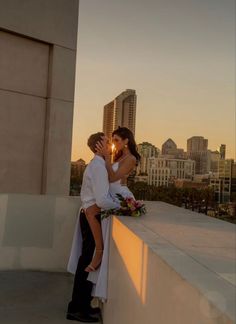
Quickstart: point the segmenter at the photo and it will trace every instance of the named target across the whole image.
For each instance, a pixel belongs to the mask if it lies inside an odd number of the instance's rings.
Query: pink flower
[[[127,197],[126,200],[127,204],[131,203],[132,205],[133,203],[135,200],[131,197]]]
[[[140,201],[136,201],[136,207],[139,208],[143,206],[143,203]]]

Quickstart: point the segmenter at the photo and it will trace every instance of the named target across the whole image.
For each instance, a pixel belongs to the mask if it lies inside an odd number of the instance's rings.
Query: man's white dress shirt
[[[109,192],[109,181],[104,159],[96,154],[88,165],[84,173],[81,191],[81,195],[82,207],[80,208],[86,209],[96,203],[101,209],[105,209],[119,208],[120,206],[119,202],[113,199]],[[101,266],[95,271],[89,273],[87,280],[93,282],[93,287],[92,294],[94,297],[98,297],[104,302],[107,298],[108,263],[111,220],[109,216],[108,218],[102,220],[101,223],[104,248]],[[78,260],[82,252],[82,235],[80,225],[79,216],[80,212],[79,211],[77,218],[70,256],[67,268],[68,271],[75,274],[77,266]]]
[[[100,208],[105,209],[110,209],[115,208],[120,206],[117,202],[116,203],[110,194],[109,189],[109,182],[107,170],[105,165],[105,161],[100,155],[95,155],[94,157],[88,165],[84,173],[82,186],[81,191],[82,208],[85,209],[95,204],[97,204]]]

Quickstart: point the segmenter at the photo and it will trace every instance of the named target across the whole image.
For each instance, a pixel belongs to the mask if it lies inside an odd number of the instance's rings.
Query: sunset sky
[[[221,143],[227,144],[227,158],[235,158],[235,0],[85,0],[81,0],[80,5],[77,62],[73,139],[72,160],[83,158],[88,162],[92,156],[86,145],[87,138],[92,133],[102,130],[103,106],[128,87],[137,91],[137,110],[136,139],[137,143],[147,141],[159,147],[170,137],[175,141],[178,147],[186,149],[187,138],[196,135],[201,135],[208,139],[209,149],[216,150]]]

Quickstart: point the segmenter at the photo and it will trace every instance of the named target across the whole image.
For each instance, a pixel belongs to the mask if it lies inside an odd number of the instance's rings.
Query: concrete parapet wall
[[[145,323],[152,324],[208,324],[235,323],[236,318],[235,259],[235,225],[221,221],[174,206],[160,202],[148,202],[147,205],[149,213],[139,219],[127,217],[114,217],[112,227],[112,238],[110,242],[109,281],[108,300],[103,309],[103,316],[104,324],[141,324]]]

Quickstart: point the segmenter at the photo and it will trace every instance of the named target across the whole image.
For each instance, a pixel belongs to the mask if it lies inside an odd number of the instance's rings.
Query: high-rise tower
[[[136,111],[136,106],[137,98],[135,90],[127,89],[118,96],[112,101],[104,106],[103,127],[103,132],[111,139],[112,131],[119,127],[117,126],[125,127],[129,128],[135,135]]]

